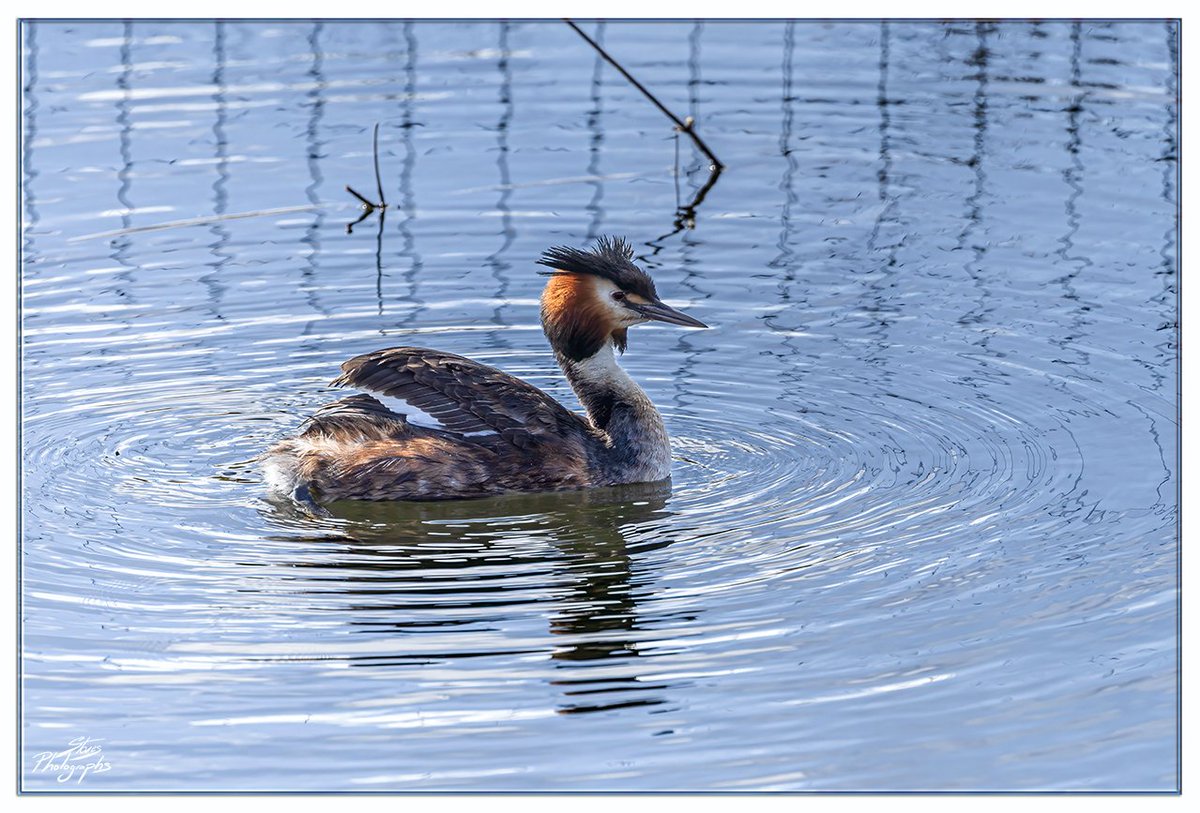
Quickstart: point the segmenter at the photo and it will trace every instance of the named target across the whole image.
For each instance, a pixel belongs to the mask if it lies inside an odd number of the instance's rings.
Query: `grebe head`
[[[592,251],[559,246],[548,249],[537,262],[552,269],[540,304],[543,329],[555,350],[573,361],[580,361],[593,355],[609,341],[621,352],[626,348],[628,327],[649,321],[659,321],[691,327],[708,327],[704,323],[663,303],[658,297],[654,284],[648,274],[633,263],[633,249],[623,238],[600,237]]]

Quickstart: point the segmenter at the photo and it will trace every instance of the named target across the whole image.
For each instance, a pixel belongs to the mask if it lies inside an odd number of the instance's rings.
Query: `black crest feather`
[[[651,299],[658,299],[655,286],[648,274],[633,263],[634,252],[632,247],[623,237],[599,237],[591,251],[563,246],[556,246],[549,249],[537,260],[538,264],[548,267],[559,273],[588,274],[608,279],[623,290]]]

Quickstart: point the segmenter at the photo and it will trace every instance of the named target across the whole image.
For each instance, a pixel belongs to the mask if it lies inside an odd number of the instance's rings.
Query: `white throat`
[[[569,375],[575,387],[583,386],[592,389],[606,389],[617,393],[634,392],[641,392],[639,387],[617,361],[613,344],[610,338],[594,355],[577,362],[573,361],[569,362]]]

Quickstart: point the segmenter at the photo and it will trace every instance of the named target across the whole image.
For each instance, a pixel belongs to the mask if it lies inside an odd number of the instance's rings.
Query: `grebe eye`
[[[626,299],[626,295],[625,292],[617,290],[611,293],[611,298],[617,301],[622,301]]]

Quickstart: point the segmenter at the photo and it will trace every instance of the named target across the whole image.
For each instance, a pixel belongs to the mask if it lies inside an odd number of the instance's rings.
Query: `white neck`
[[[592,389],[606,389],[618,394],[633,393],[644,395],[641,389],[618,363],[612,342],[610,339],[592,356],[577,362],[569,361],[564,366],[573,387],[578,394],[580,387]]]

